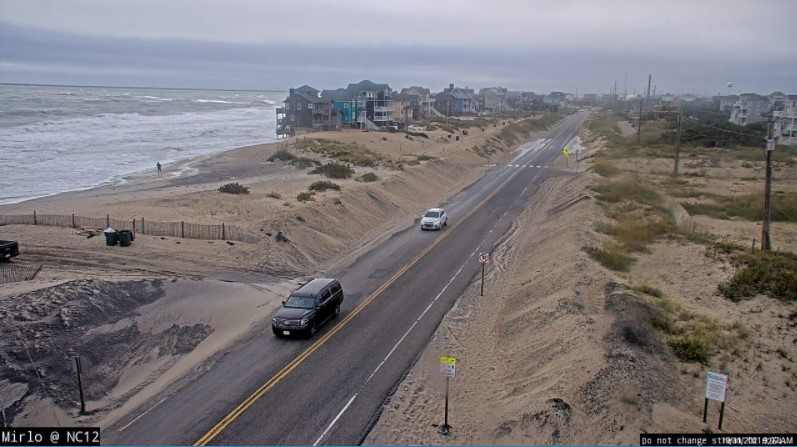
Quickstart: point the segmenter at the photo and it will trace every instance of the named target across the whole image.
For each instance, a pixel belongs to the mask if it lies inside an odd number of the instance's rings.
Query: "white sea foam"
[[[201,99],[197,99],[193,101],[199,103],[206,103],[225,104],[232,104],[233,102],[222,100],[215,100]]]
[[[22,99],[18,109],[26,112],[7,119],[4,114],[0,123],[0,165],[4,166],[4,175],[0,177],[0,204],[10,204],[67,191],[85,189],[104,184],[117,184],[130,175],[140,173],[156,177],[155,162],[160,161],[169,175],[175,173],[169,169],[179,162],[247,145],[273,141],[275,136],[275,106],[262,103],[254,94],[242,95],[242,106],[221,100],[201,106],[189,104],[207,100],[207,92],[171,91],[166,94],[140,94],[145,100],[115,92],[108,94],[98,89],[81,88],[80,94],[63,96],[69,104],[56,103],[58,114],[53,115],[45,110],[30,115],[29,111],[36,102]],[[86,103],[79,100],[83,97],[106,98],[104,104]],[[49,98],[56,98],[53,92],[45,92]],[[285,94],[271,94],[275,100]],[[0,88],[0,101],[4,91]]]
[[[135,98],[141,99],[157,101],[172,101],[175,99],[171,98],[164,98],[152,96],[138,96]]]

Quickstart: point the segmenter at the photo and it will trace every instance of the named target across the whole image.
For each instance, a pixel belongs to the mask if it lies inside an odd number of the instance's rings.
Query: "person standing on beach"
[[[160,162],[156,162],[157,173],[160,175],[161,173],[162,175],[162,164],[161,166]]]

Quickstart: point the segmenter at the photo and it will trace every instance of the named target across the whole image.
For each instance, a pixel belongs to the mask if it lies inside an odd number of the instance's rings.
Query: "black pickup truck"
[[[8,260],[13,257],[19,255],[19,249],[17,241],[12,241],[0,240],[0,262],[3,261]]]

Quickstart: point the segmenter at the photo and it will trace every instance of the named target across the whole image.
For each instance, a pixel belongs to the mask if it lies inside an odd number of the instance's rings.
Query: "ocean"
[[[124,183],[130,176],[150,170],[154,173],[157,161],[163,165],[165,174],[174,175],[171,165],[201,156],[218,153],[244,146],[275,141],[276,115],[275,110],[287,96],[287,92],[230,91],[11,85],[0,85],[0,205],[16,203],[63,192],[86,189],[97,186]]]

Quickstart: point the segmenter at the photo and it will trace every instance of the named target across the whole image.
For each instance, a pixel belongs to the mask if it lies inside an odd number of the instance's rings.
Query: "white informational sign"
[[[479,262],[483,264],[489,262],[489,254],[485,252],[481,252],[479,255]]]
[[[772,151],[775,150],[776,146],[775,140],[771,139],[768,139],[767,142],[767,149],[768,151]]]
[[[706,391],[705,398],[721,402],[725,402],[726,394],[728,387],[728,376],[724,374],[709,372],[707,376]]]
[[[446,377],[456,377],[456,358],[452,357],[443,356],[440,358],[441,372]]]

